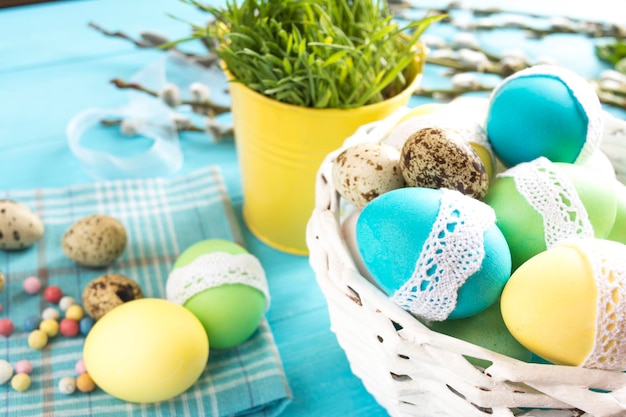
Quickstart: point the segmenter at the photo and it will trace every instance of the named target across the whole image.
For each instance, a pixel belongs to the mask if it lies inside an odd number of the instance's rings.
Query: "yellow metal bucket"
[[[230,83],[235,138],[243,190],[243,217],[250,231],[260,240],[272,247],[291,254],[308,255],[305,239],[306,225],[314,206],[314,188],[316,172],[326,155],[337,148],[361,125],[382,119],[407,103],[419,81],[425,57],[419,55],[413,65],[415,76],[411,85],[398,95],[383,102],[354,109],[316,109],[286,104],[268,98],[236,82]]]

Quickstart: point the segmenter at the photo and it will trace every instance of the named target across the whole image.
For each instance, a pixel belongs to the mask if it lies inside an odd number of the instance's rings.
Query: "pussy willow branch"
[[[467,10],[476,18],[505,14],[521,16],[537,19],[549,19],[549,16],[529,12],[517,11],[511,11],[495,7],[481,8],[469,8],[460,1],[452,1],[443,7],[435,8],[427,8],[406,0],[388,0],[391,9],[398,17],[409,18],[410,11],[421,10],[427,10],[431,13],[447,15],[446,22],[450,23],[455,26],[461,26],[466,30],[492,30],[504,27],[520,29],[526,31],[529,36],[540,38],[550,34],[562,33],[567,34],[582,34],[588,37],[595,38],[607,37],[622,38],[626,37],[626,26],[613,23],[599,22],[590,20],[570,18],[564,18],[562,22],[552,24],[546,28],[540,27],[517,21],[504,24],[496,24],[492,22],[482,22],[478,19],[471,23],[464,21],[461,25],[456,21],[452,12],[458,10]]]
[[[91,22],[87,25],[104,35],[110,37],[119,38],[130,42],[134,45],[139,48],[154,49],[158,49],[176,52],[186,57],[203,66],[208,67],[215,65],[218,61],[217,55],[207,51],[207,54],[201,55],[183,51],[173,46],[166,48],[161,47],[169,43],[165,38],[163,42],[148,42],[144,40],[139,40],[132,37],[124,32],[108,30],[95,23]],[[209,49],[208,41],[203,40],[203,44]]]
[[[177,127],[178,132],[184,131],[197,132],[205,132],[205,130],[195,125],[191,124],[186,124],[185,126]],[[104,126],[117,126],[122,124],[123,120],[124,119],[103,119],[99,122]]]
[[[223,129],[217,124],[212,124],[205,129],[199,127],[193,124],[189,123],[184,123],[186,124],[176,126],[178,132],[195,132],[210,133],[217,142],[225,138],[234,136],[234,130],[232,126]],[[104,126],[119,126],[123,124],[124,119],[103,119],[99,122]]]
[[[120,31],[111,31],[103,28],[99,25],[89,21],[88,26],[92,28],[106,36],[111,37],[115,37],[123,39],[129,41],[139,48],[154,48],[156,45],[149,44],[143,41],[137,40],[133,38],[125,33]]]
[[[206,100],[201,102],[187,100],[183,100],[180,104],[189,105],[195,110],[202,110],[202,114],[212,117],[225,113],[230,112],[230,107],[217,104],[210,100]],[[118,88],[123,89],[131,89],[143,92],[154,97],[159,97],[158,91],[157,92],[137,83],[129,83],[120,78],[116,78],[109,81]]]

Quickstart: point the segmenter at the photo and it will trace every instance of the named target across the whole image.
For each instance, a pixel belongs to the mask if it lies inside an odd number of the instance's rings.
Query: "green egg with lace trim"
[[[612,182],[614,186],[617,203],[617,210],[614,223],[608,236],[608,239],[626,244],[626,185],[617,180],[613,180]]]
[[[263,267],[258,259],[237,243],[219,239],[208,239],[194,244],[181,253],[174,265],[168,277],[166,288],[167,299],[182,305],[190,311],[199,319],[207,333],[211,348],[218,349],[226,349],[239,345],[251,337],[258,328],[269,305],[269,291]]]
[[[580,165],[564,163],[554,163],[545,158],[539,158],[530,162],[520,164],[500,174],[491,186],[483,201],[493,208],[496,214],[497,224],[507,241],[511,254],[513,271],[533,256],[545,250],[561,239],[572,235],[606,238],[612,228],[616,214],[617,206],[616,197],[612,183],[590,169]]]

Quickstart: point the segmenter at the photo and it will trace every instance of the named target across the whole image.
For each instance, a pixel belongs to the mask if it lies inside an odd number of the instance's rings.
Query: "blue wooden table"
[[[127,78],[160,56],[161,52],[137,48],[123,40],[108,38],[87,26],[90,21],[112,30],[120,30],[132,35],[148,29],[163,33],[174,39],[189,35],[188,27],[183,21],[202,23],[207,17],[181,2],[173,0],[93,0],[89,1],[61,1],[0,10],[0,189],[6,190],[64,186],[95,181],[81,169],[77,160],[68,150],[65,131],[68,121],[78,112],[91,107],[115,107],[126,103],[126,96],[108,82],[115,77]],[[284,412],[284,416],[384,416],[385,412],[364,389],[360,381],[351,374],[348,362],[330,330],[326,304],[306,258],[284,254],[264,245],[244,228],[245,242],[249,250],[259,258],[266,270],[272,296],[272,306],[267,317],[275,338],[293,394],[293,401]],[[178,173],[183,174],[208,165],[220,165],[231,199],[241,222],[242,194],[233,140],[214,142],[203,133],[185,133],[181,138],[185,164]],[[553,38],[540,42],[527,42],[517,35],[511,34],[504,37],[482,37],[484,42],[498,48],[519,46],[516,41],[539,54],[555,54],[589,77],[603,68],[595,59],[588,40]],[[569,12],[589,18],[616,15],[614,1],[595,1],[593,5],[574,4]],[[530,1],[516,7],[535,8],[551,13],[564,12],[543,1]],[[441,69],[428,68],[424,85],[441,77]],[[172,19],[168,13],[182,20]]]

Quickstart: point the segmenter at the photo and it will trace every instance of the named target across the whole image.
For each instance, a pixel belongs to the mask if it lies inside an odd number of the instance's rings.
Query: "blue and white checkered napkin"
[[[0,252],[0,267],[7,279],[6,289],[0,295],[1,317],[9,317],[15,324],[16,330],[8,339],[0,335],[0,358],[13,364],[25,358],[33,363],[32,385],[26,392],[13,391],[9,383],[0,386],[0,416],[194,416],[274,416],[280,413],[291,399],[291,394],[271,332],[265,319],[251,339],[232,349],[211,351],[206,370],[195,384],[183,394],[169,401],[143,405],[120,401],[97,389],[90,393],[60,394],[57,382],[64,376],[76,376],[75,364],[81,358],[84,336],[70,338],[58,335],[41,351],[29,349],[23,323],[27,317],[40,314],[48,304],[41,295],[27,295],[22,288],[22,280],[31,275],[38,275],[44,285],[58,285],[67,294],[80,301],[83,289],[90,280],[107,272],[115,272],[135,279],[141,286],[146,297],[165,298],[165,283],[171,267],[178,255],[189,246],[203,239],[217,238],[241,241],[241,234],[218,168],[208,167],[183,176],[170,179],[147,179],[119,180],[55,189],[0,192],[0,199],[9,198],[26,204],[41,216],[46,227],[44,238],[28,250],[16,252]],[[125,225],[128,236],[128,244],[122,256],[105,271],[80,267],[65,257],[60,246],[61,238],[70,225],[81,218],[96,213],[104,213],[115,217]]]

